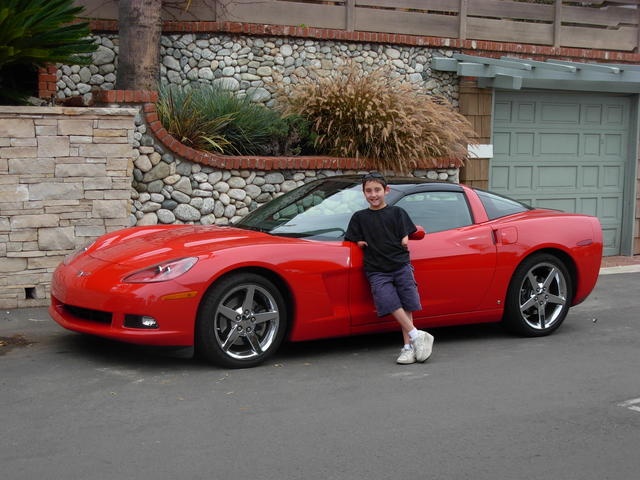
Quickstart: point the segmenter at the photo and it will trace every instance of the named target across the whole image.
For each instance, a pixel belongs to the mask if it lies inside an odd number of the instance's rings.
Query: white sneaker
[[[420,362],[424,362],[431,356],[434,339],[433,336],[424,331],[419,331],[417,337],[411,341],[413,348],[415,352],[415,357],[416,361]]]
[[[413,347],[405,350],[404,346],[401,350],[400,354],[397,359],[397,363],[405,365],[415,363],[416,359],[414,349]]]

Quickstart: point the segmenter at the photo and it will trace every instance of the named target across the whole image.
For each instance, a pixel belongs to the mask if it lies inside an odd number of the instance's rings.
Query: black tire
[[[564,263],[554,255],[541,253],[533,255],[522,262],[515,271],[509,285],[505,302],[505,309],[503,322],[506,327],[513,332],[528,337],[536,337],[548,335],[560,327],[566,316],[572,301],[573,291],[572,279]]]
[[[279,347],[284,339],[287,328],[287,315],[283,296],[277,287],[265,277],[252,273],[240,273],[227,276],[214,284],[205,295],[200,306],[196,322],[195,337],[195,350],[197,356],[225,368],[245,368],[259,365],[271,356]]]

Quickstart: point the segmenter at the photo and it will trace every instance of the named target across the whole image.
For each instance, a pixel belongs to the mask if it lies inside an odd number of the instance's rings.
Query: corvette
[[[263,205],[232,226],[168,225],[133,227],[109,233],[64,259],[52,276],[50,314],[54,320],[67,329],[132,343],[155,345],[194,346],[196,354],[222,367],[239,368],[258,365],[272,355],[285,340],[296,341],[399,330],[391,316],[377,318],[363,268],[363,253],[354,243],[343,240],[352,213],[366,207],[359,174],[314,180]],[[403,207],[419,227],[408,243],[424,309],[413,315],[418,328],[489,322],[499,322],[522,336],[545,336],[561,326],[570,307],[584,301],[596,285],[602,252],[602,231],[597,217],[534,208],[499,195],[463,185],[391,176],[387,203]]]

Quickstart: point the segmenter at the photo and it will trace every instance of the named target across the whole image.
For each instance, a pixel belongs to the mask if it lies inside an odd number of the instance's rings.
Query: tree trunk
[[[159,53],[162,24],[161,16],[162,0],[119,0],[119,49],[116,84],[116,89],[127,90],[157,90],[159,75]]]

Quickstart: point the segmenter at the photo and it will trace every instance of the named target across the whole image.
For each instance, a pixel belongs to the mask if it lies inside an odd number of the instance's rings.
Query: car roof
[[[435,180],[413,177],[389,175],[385,177],[389,186],[394,190],[404,194],[417,191],[431,191],[435,190],[442,191],[462,191],[463,189],[460,185],[441,180]],[[339,175],[328,177],[325,179],[343,181],[351,183],[361,183],[364,174],[353,174],[349,175]]]

